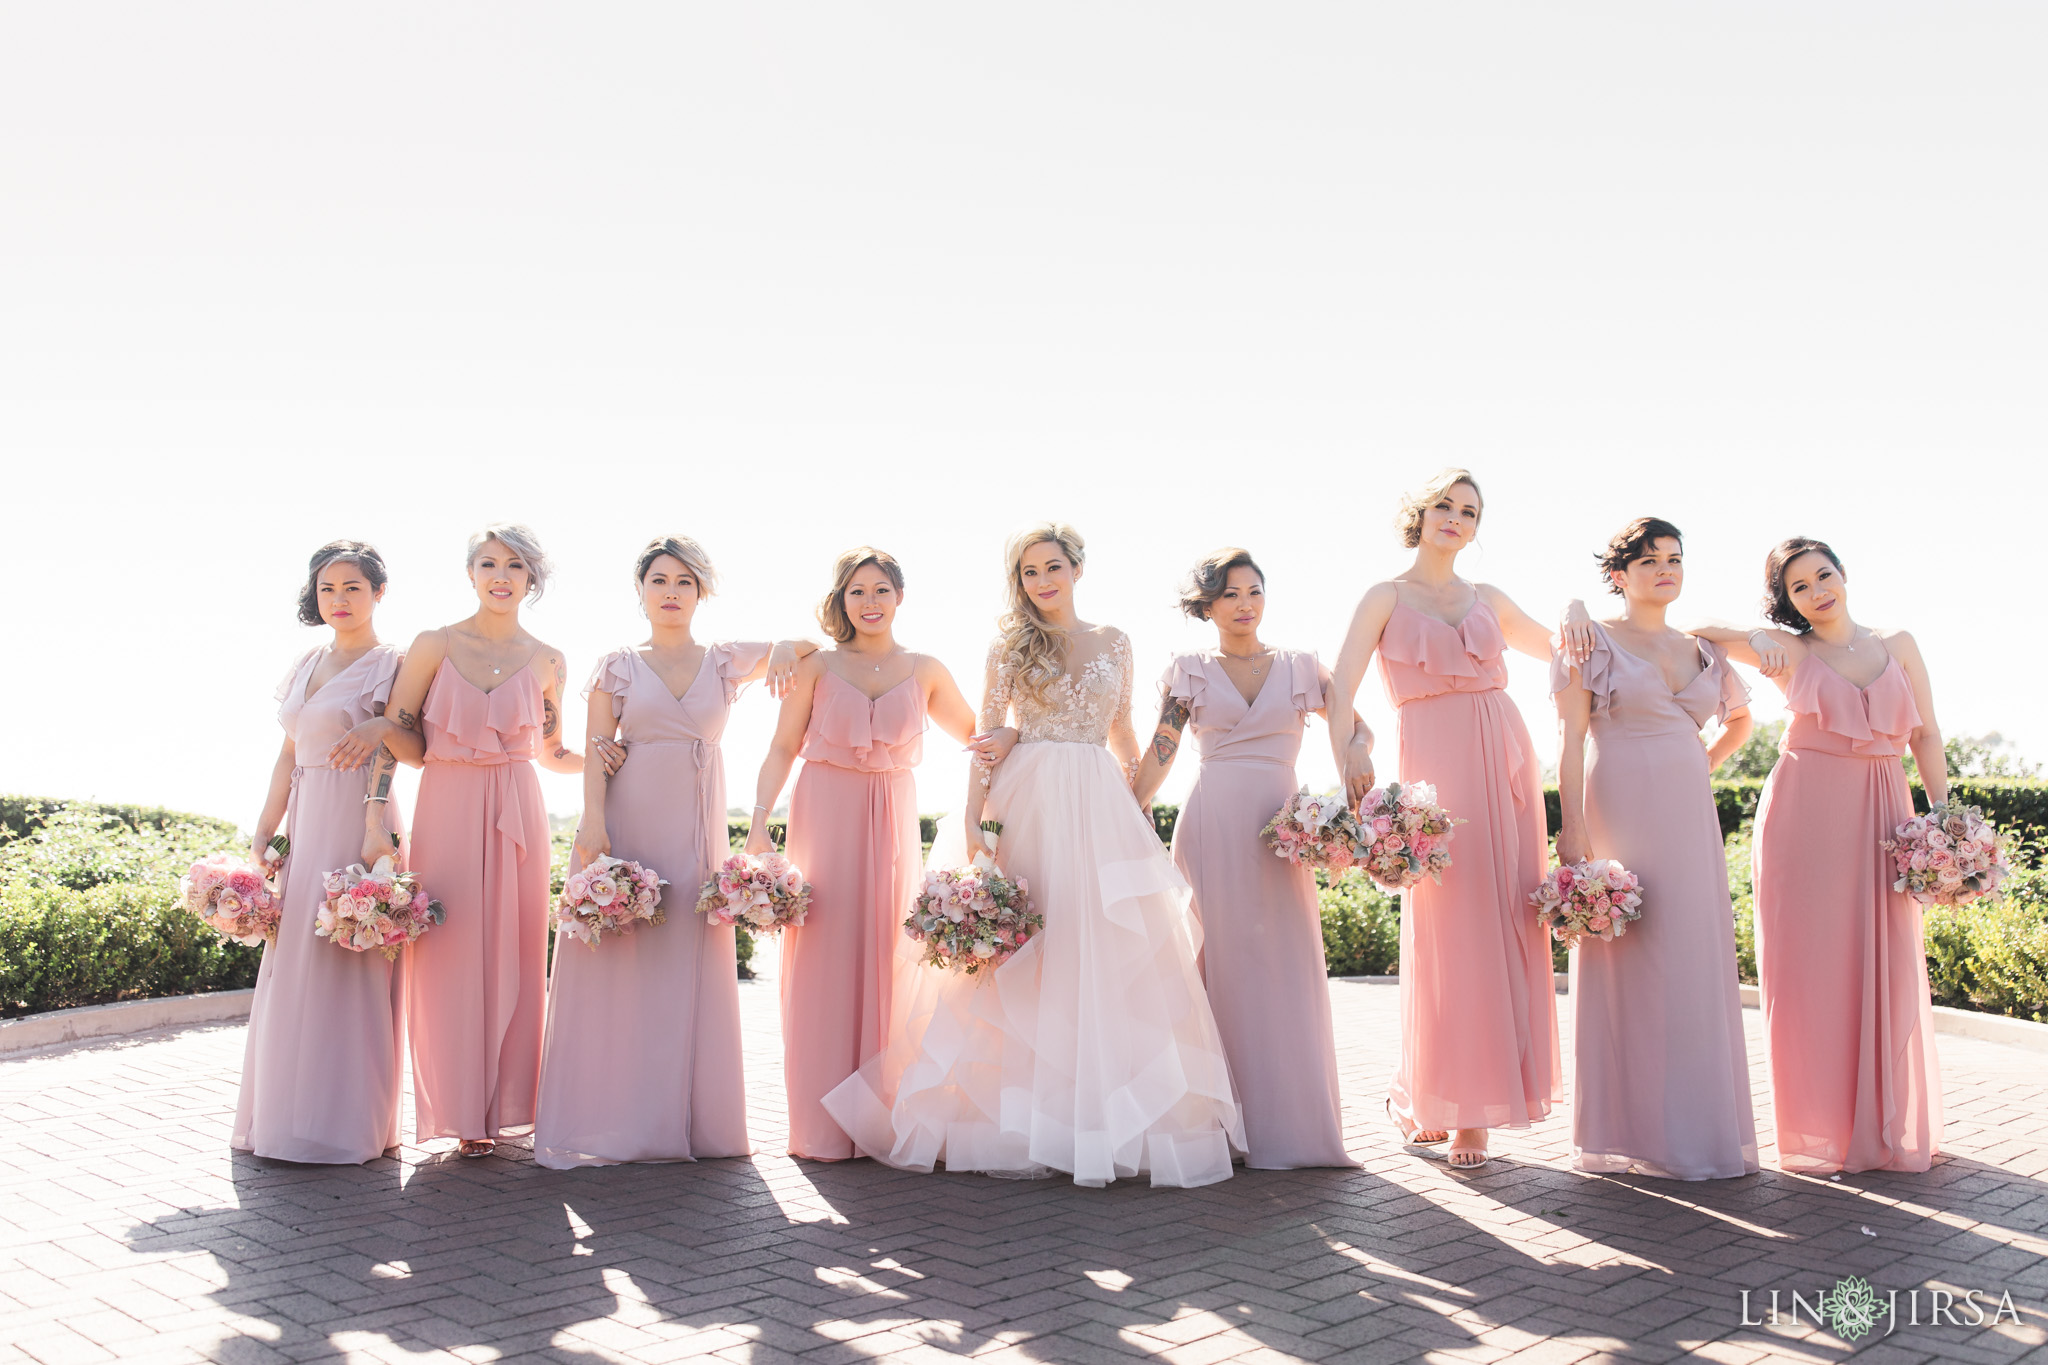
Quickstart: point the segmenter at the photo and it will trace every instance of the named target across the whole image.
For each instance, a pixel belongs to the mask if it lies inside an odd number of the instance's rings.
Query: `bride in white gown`
[[[930,865],[957,866],[982,847],[981,820],[1001,822],[999,858],[1006,875],[1024,878],[1045,928],[996,972],[969,977],[920,965],[921,948],[904,939],[897,951],[888,1046],[823,1101],[863,1154],[898,1167],[1027,1176],[1063,1171],[1089,1187],[1149,1172],[1153,1185],[1198,1186],[1229,1178],[1246,1141],[1222,1046],[1196,965],[1201,931],[1188,909],[1190,892],[1135,800],[1128,777],[1139,750],[1130,719],[1132,660],[1128,637],[1113,627],[1088,625],[1076,617],[1072,590],[1082,571],[1083,541],[1071,527],[1046,523],[1012,538],[1007,549],[1010,606],[990,654],[981,729],[994,730],[1014,716],[1019,742],[988,779],[976,768],[963,820],[944,823]]]

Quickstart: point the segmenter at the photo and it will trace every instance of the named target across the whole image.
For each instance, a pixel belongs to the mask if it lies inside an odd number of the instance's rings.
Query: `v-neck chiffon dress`
[[[725,775],[720,743],[739,684],[769,654],[768,643],[711,644],[683,695],[677,697],[634,648],[618,649],[600,660],[582,694],[609,693],[627,758],[606,785],[605,820],[612,856],[649,867],[667,881],[660,903],[666,919],[590,945],[559,934],[554,948],[534,1145],[536,1163],[551,1168],[748,1155],[751,1149],[747,1133],[734,929],[694,913],[699,890],[729,850]]]
[[[1736,1177],[1759,1169],[1737,974],[1725,851],[1701,732],[1707,723],[1747,707],[1749,695],[1718,645],[1697,641],[1699,673],[1674,694],[1658,666],[1627,651],[1596,623],[1594,652],[1578,668],[1553,655],[1551,690],[1562,691],[1577,673],[1592,699],[1584,800],[1592,856],[1618,860],[1643,880],[1642,919],[1612,942],[1588,940],[1571,954],[1571,1003],[1574,1013],[1573,1144],[1579,1169],[1693,1180]]]
[[[327,765],[329,748],[386,702],[402,657],[394,647],[379,645],[308,694],[308,684],[326,650],[317,648],[300,659],[278,692],[280,722],[294,744],[294,760],[285,831],[291,851],[278,876],[283,903],[277,937],[263,952],[250,1018],[232,1146],[261,1156],[303,1163],[362,1163],[398,1144],[406,957],[352,952],[314,934],[314,921],[325,899],[324,874],[362,861],[369,767],[340,770]],[[384,807],[386,827],[395,832],[403,827],[395,799]]]
[[[1781,1167],[1792,1172],[1926,1171],[1939,1148],[1943,1123],[1939,1073],[1919,904],[1894,887],[1892,858],[1881,846],[1914,811],[1901,760],[1920,718],[1908,679],[1895,658],[1861,690],[1809,652],[1786,686],[1790,720],[1758,808],[1753,849],[1757,953]]]
[[[855,1156],[854,1142],[825,1108],[822,1099],[885,1047],[891,1012],[892,967],[897,943],[922,879],[922,855],[914,775],[927,722],[923,691],[914,676],[873,699],[828,668],[818,680],[800,755],[804,762],[791,797],[787,852],[812,885],[812,901],[803,926],[782,931],[780,978],[790,1154],[813,1159],[841,1160]]]
[[[542,1036],[551,851],[548,825],[533,761],[543,722],[543,689],[528,663],[487,693],[443,660],[429,687],[420,718],[427,747],[411,843],[411,865],[423,888],[445,906],[446,919],[414,942],[407,1000],[417,1138],[495,1139],[530,1128],[534,1118]]]
[[[1295,768],[1307,715],[1324,707],[1326,686],[1313,653],[1277,649],[1255,698],[1248,703],[1213,654],[1199,653],[1176,657],[1162,681],[1163,692],[1189,704],[1188,729],[1200,751],[1200,769],[1174,827],[1172,858],[1193,889],[1191,913],[1201,926],[1203,979],[1243,1112],[1248,1168],[1354,1167],[1344,1147],[1339,1083],[1318,897],[1313,871],[1276,857],[1259,834],[1299,786]]]
[[[1400,968],[1401,1055],[1389,1093],[1396,1111],[1420,1129],[1521,1127],[1544,1118],[1560,1096],[1561,1069],[1550,949],[1526,899],[1543,877],[1548,848],[1535,749],[1518,710],[1506,694],[1505,638],[1490,606],[1478,600],[1456,627],[1397,602],[1382,635],[1378,657],[1389,700],[1398,708],[1398,778],[1434,784],[1440,804],[1464,823],[1457,827],[1441,886],[1426,880],[1402,893]]]

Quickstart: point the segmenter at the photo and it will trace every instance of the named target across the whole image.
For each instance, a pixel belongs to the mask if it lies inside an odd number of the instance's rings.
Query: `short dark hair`
[[[318,603],[318,579],[322,570],[337,561],[355,563],[370,583],[373,591],[383,589],[388,579],[387,570],[379,552],[368,543],[341,539],[325,544],[311,556],[307,577],[298,598],[298,619],[302,624],[315,627],[325,624]]]
[[[1227,588],[1229,572],[1236,567],[1246,567],[1258,574],[1262,587],[1265,581],[1263,571],[1246,548],[1224,547],[1197,562],[1183,579],[1179,594],[1179,606],[1184,613],[1195,620],[1208,620],[1212,606]]]
[[[1612,537],[1605,550],[1595,553],[1600,572],[1610,592],[1620,595],[1622,590],[1608,575],[1626,570],[1631,564],[1648,556],[1656,540],[1667,538],[1677,541],[1683,549],[1683,535],[1675,525],[1661,518],[1641,517],[1630,522]]]
[[[1839,556],[1825,542],[1809,537],[1797,536],[1782,541],[1769,552],[1766,559],[1763,610],[1767,619],[1798,634],[1810,633],[1812,625],[1791,601],[1785,585],[1786,572],[1790,564],[1805,554],[1818,553],[1827,558],[1839,572],[1846,572]]]

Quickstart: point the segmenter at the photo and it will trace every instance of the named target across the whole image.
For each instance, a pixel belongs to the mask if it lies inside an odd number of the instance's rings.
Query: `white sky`
[[[0,14],[0,443],[7,522],[0,790],[164,803],[251,821],[277,744],[270,691],[316,634],[291,620],[306,554],[338,534],[379,543],[395,574],[379,625],[394,640],[468,612],[462,543],[486,519],[530,521],[562,569],[530,626],[569,654],[576,685],[603,649],[638,637],[630,558],[654,532],[702,538],[727,579],[702,633],[744,639],[803,630],[837,550],[872,540],[907,564],[902,641],[942,657],[972,693],[998,601],[1003,534],[1047,514],[1077,523],[1091,545],[1082,612],[1132,632],[1148,692],[1168,653],[1208,638],[1170,611],[1183,567],[1221,542],[1251,546],[1271,576],[1268,641],[1334,654],[1357,593],[1404,562],[1388,526],[1396,491],[1453,460],[1479,470],[1490,505],[1467,565],[1543,618],[1594,583],[1588,553],[1629,516],[1663,514],[1689,532],[1692,609],[1746,616],[1767,545],[1792,532],[1829,538],[1847,559],[1857,615],[1920,634],[1949,731],[2001,730],[2048,758],[2038,685],[2048,663],[2032,601],[2048,410],[2048,87],[2038,77],[2048,12],[2030,4],[1660,4],[1599,5],[533,6],[13,5]],[[757,690],[737,708],[725,745],[733,802],[746,804],[774,708]],[[957,806],[962,765],[935,731],[919,794],[927,811]],[[1546,754],[1556,746],[1540,667],[1518,659],[1512,689]],[[1373,681],[1364,708],[1391,756],[1392,724]],[[576,807],[575,779],[543,776],[552,809]],[[1319,729],[1303,776],[1332,774]]]

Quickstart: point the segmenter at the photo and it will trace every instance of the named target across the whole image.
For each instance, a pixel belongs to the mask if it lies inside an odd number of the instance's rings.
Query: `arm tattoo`
[[[1168,695],[1163,706],[1159,724],[1155,732],[1152,746],[1154,755],[1162,767],[1171,763],[1178,749],[1181,733],[1190,715],[1190,709],[1185,699]]]
[[[556,704],[553,700],[543,697],[544,721],[542,732],[544,737],[554,737],[559,727],[559,717]]]
[[[1160,721],[1161,727],[1169,727],[1177,733],[1183,730],[1191,714],[1189,705],[1186,699],[1172,696],[1168,696],[1163,706]]]
[[[558,654],[553,660],[557,693],[560,694],[566,691],[566,671],[565,662]]]
[[[419,725],[417,717],[410,711],[401,707],[397,712],[396,723],[402,729],[409,731],[418,731]]]
[[[388,799],[396,764],[395,758],[387,747],[380,745],[371,761],[371,777],[370,784],[372,797],[379,799]]]

